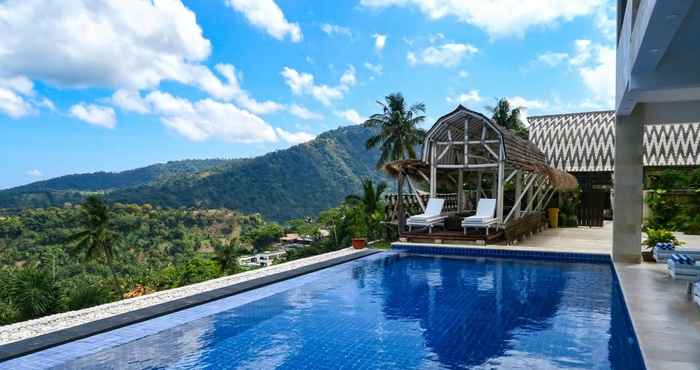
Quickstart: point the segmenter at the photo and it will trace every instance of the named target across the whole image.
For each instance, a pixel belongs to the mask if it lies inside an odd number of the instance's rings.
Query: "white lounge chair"
[[[700,248],[686,247],[682,247],[676,248],[670,243],[658,243],[653,249],[653,256],[657,262],[666,262],[670,256],[676,253],[686,254],[695,258],[696,259],[700,259]]]
[[[694,284],[693,293],[693,299],[696,304],[700,306],[700,281]]]
[[[476,214],[465,218],[462,222],[462,225],[465,235],[468,228],[485,228],[487,236],[491,226],[497,221],[495,217],[496,205],[496,199],[489,199],[483,198],[478,201]]]
[[[700,280],[700,264],[697,263],[694,257],[685,254],[675,253],[667,260],[667,269],[670,276],[675,280],[684,280],[692,282],[696,282]]]
[[[427,227],[430,234],[434,226],[441,225],[444,227],[444,222],[448,215],[442,213],[444,203],[444,199],[434,198],[430,198],[426,207],[424,213],[409,217],[406,223],[411,233],[412,227]]]

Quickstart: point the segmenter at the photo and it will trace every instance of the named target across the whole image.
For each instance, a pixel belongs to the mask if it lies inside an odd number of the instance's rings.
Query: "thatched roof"
[[[522,169],[529,171],[538,173],[547,176],[551,185],[556,189],[562,191],[567,191],[576,189],[578,185],[576,178],[572,175],[566,172],[542,164],[532,165],[523,166]],[[390,162],[384,165],[384,171],[396,178],[401,171],[407,176],[414,178],[421,178],[418,172],[429,173],[429,165],[421,160],[411,159]]]
[[[429,162],[429,142],[460,140],[464,138],[465,120],[468,126],[469,140],[479,140],[483,126],[487,125],[495,129],[497,135],[486,139],[499,139],[504,149],[506,160],[516,168],[547,163],[545,155],[536,145],[529,141],[516,136],[513,132],[497,124],[482,114],[468,109],[460,104],[455,110],[439,118],[427,133],[423,147],[423,161]]]

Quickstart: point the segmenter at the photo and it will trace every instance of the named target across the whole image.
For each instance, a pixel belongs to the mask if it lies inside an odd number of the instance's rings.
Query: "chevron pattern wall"
[[[613,111],[592,112],[528,117],[530,125],[530,140],[538,146],[547,156],[551,166],[571,172],[604,172],[613,171],[614,163],[614,132],[615,116]],[[645,129],[644,142],[644,166],[687,166],[700,165],[700,123],[681,124],[646,125]]]

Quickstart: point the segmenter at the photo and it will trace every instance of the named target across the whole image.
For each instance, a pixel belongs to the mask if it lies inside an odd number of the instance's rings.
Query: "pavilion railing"
[[[422,213],[423,211],[418,201],[418,195],[411,193],[406,194],[402,194],[404,208],[406,217]],[[397,219],[397,212],[398,194],[394,193],[389,193],[384,197],[385,205],[385,213],[388,221],[393,221]],[[438,198],[445,199],[445,202],[443,206],[443,212],[456,212],[458,208],[457,193],[439,193],[435,195]],[[421,194],[420,196],[424,206],[426,205],[430,197],[429,194]]]

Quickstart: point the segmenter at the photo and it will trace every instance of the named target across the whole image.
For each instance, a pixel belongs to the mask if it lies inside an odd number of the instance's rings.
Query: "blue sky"
[[[378,111],[376,100],[400,90],[410,102],[426,102],[429,122],[460,104],[481,111],[497,97],[507,97],[530,115],[612,108],[614,81],[614,3],[608,0],[351,0],[347,1],[249,0],[67,0],[58,2],[34,0],[0,0],[0,111],[0,189],[71,173],[124,170],[164,161],[191,158],[233,158],[259,155],[311,139],[316,134],[340,126],[353,124]]]

